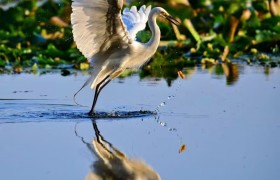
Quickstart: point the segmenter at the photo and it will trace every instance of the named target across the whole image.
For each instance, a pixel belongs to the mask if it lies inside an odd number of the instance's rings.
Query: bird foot
[[[93,111],[89,111],[91,112],[88,112],[88,115],[92,117],[93,117],[97,114]]]

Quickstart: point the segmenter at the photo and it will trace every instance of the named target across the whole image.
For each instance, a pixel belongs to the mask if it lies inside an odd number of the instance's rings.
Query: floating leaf
[[[184,144],[182,145],[181,145],[179,149],[179,153],[183,153],[186,149],[188,147]]]
[[[178,71],[178,76],[182,79],[186,78],[185,77],[184,73],[182,71]]]
[[[18,66],[15,66],[13,70],[15,73],[21,73],[23,71],[22,67]]]
[[[216,59],[210,58],[203,58],[201,61],[202,64],[208,64],[213,65],[218,64],[218,61]]]
[[[85,70],[89,69],[90,66],[89,63],[80,63],[79,69],[81,70]]]
[[[34,63],[31,69],[32,72],[33,70],[33,72],[38,70],[38,66],[37,63]]]
[[[259,61],[267,61],[271,58],[266,54],[262,53],[258,55],[257,58]]]

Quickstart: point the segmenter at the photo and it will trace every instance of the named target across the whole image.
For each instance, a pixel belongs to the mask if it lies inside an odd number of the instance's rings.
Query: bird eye
[[[166,13],[162,11],[161,14],[163,16],[167,16],[167,14]]]

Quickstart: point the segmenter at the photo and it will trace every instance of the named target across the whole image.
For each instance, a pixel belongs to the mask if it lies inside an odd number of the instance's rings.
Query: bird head
[[[162,8],[158,8],[158,12],[160,16],[166,19],[173,24],[177,25],[178,27],[181,23],[179,21],[170,15],[169,14],[166,10]]]

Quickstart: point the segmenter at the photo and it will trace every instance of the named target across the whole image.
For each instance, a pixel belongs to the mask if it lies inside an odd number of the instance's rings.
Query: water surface
[[[104,167],[106,171],[110,171],[101,163],[108,160],[105,152],[109,152],[120,162],[124,162],[133,169],[139,167],[150,175],[158,175],[163,179],[213,179],[220,180],[253,179],[258,180],[269,179],[273,180],[280,176],[280,110],[280,68],[273,68],[268,72],[264,67],[239,64],[233,67],[223,69],[224,73],[220,73],[218,68],[206,69],[199,67],[183,70],[188,74],[186,78],[173,80],[170,87],[164,79],[154,78],[141,79],[136,75],[122,79],[117,79],[108,85],[101,94],[96,109],[101,112],[138,112],[143,109],[158,113],[134,118],[117,118],[113,119],[101,118],[94,120],[87,115],[91,104],[93,93],[89,88],[85,88],[77,97],[77,102],[83,106],[74,105],[73,94],[79,89],[88,76],[79,74],[63,77],[58,73],[51,73],[43,75],[22,74],[18,75],[0,75],[1,88],[0,101],[0,140],[1,144],[0,153],[0,179],[78,179],[91,178],[98,174],[94,168]],[[179,152],[181,145],[186,145],[186,150]],[[119,167],[119,163],[114,166]]]

